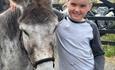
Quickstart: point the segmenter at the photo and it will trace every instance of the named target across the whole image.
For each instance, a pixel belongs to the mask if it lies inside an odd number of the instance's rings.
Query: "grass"
[[[103,36],[102,35],[101,40],[108,41],[114,41],[115,43],[115,34],[107,34]]]
[[[110,57],[111,57],[115,56],[115,46],[107,45],[103,45],[103,46],[105,52],[105,56]],[[115,42],[115,34],[107,34],[103,36],[102,35],[101,40],[107,41],[111,41]]]
[[[111,57],[115,56],[115,46],[106,45],[102,46],[104,47],[105,55],[105,56],[110,57]]]

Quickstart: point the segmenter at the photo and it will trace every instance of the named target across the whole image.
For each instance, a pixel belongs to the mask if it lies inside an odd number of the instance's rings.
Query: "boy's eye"
[[[79,6],[82,8],[87,6],[88,5],[82,4]]]
[[[76,4],[75,3],[71,3],[72,6],[76,6]]]

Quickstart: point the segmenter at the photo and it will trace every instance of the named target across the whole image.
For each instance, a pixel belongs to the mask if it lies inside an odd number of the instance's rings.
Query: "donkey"
[[[57,23],[57,18],[55,14],[54,14],[52,9],[51,0],[11,0],[17,4],[17,6],[20,6],[21,12],[21,16],[19,20],[20,28],[21,31],[22,29],[22,34],[23,38],[24,46],[25,47],[27,51],[32,64],[33,64],[36,69],[37,70],[54,70],[53,63],[54,65],[54,45],[53,47],[54,43],[53,44],[55,37],[55,36],[53,32]]]
[[[25,51],[23,43],[21,39],[21,31],[19,29],[19,25],[17,21],[17,20],[21,14],[19,9],[18,8],[15,12],[11,11],[10,7],[9,9],[8,9],[4,12],[0,14],[0,70],[33,70],[33,67],[27,55],[27,52]]]

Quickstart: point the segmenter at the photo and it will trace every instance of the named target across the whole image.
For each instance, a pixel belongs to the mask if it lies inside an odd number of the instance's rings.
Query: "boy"
[[[92,6],[92,4],[90,0],[68,0],[67,3],[67,7],[68,11],[67,12],[68,14],[60,21],[58,26],[57,27],[56,31],[57,41],[58,48],[59,60],[59,70],[104,70],[104,53],[102,49],[101,48],[101,43],[99,38],[100,38],[98,30],[95,24],[86,19],[85,18],[86,15],[90,10]]]

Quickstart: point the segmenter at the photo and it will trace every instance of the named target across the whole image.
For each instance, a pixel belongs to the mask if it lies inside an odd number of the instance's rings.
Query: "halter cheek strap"
[[[36,68],[38,67],[36,66],[45,62],[53,61],[54,63],[54,58],[53,57],[51,58],[47,58],[37,61],[32,65]]]

